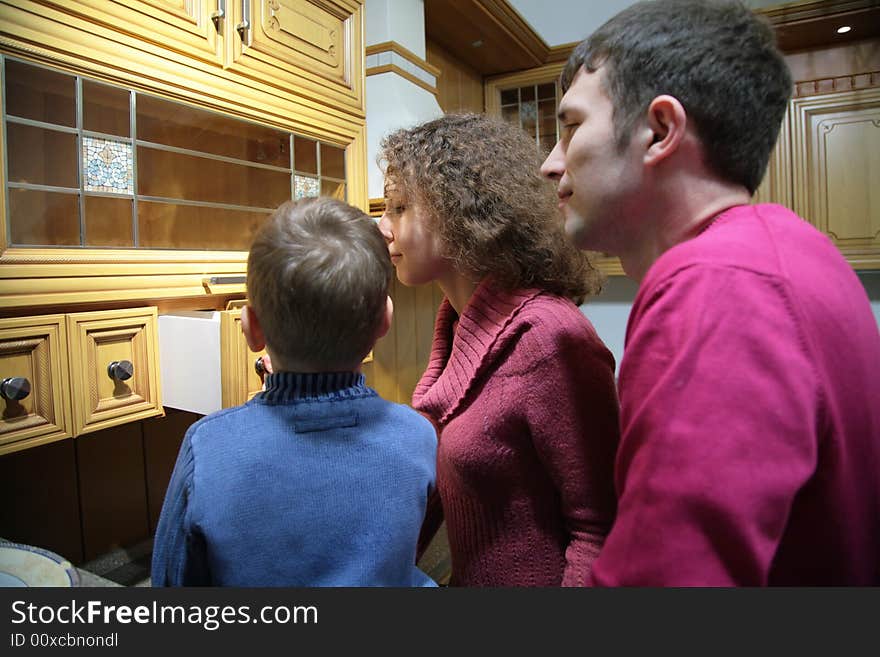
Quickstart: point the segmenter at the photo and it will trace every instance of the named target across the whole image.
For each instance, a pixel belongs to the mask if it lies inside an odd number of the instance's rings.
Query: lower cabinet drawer
[[[0,402],[2,409],[0,420],[0,455],[134,421],[163,414],[159,371],[157,313],[155,307],[0,319]]]
[[[254,367],[256,359],[266,352],[253,353],[249,350],[241,328],[241,308],[223,311],[187,311],[159,316],[159,346],[164,402],[168,407],[206,415],[221,409],[243,404],[261,390],[262,382]]]
[[[2,409],[0,420],[0,455],[73,436],[69,401],[68,358],[65,315],[48,315],[47,316],[0,319],[0,402]]]
[[[71,314],[66,317],[70,354],[74,431],[78,435],[162,414],[158,352],[157,310],[153,307]]]

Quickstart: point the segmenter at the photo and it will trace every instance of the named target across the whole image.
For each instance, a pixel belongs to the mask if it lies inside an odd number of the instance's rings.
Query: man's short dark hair
[[[566,91],[582,66],[590,73],[602,68],[604,87],[614,105],[615,136],[620,147],[627,145],[630,132],[657,95],[668,94],[680,100],[702,143],[709,167],[724,179],[743,185],[753,194],[763,178],[792,89],[791,74],[777,46],[771,25],[739,2],[703,0],[657,0],[635,3],[609,20],[575,48],[560,78]]]
[[[386,244],[374,220],[357,208],[330,198],[288,201],[277,209],[261,227],[252,244],[248,259],[247,286],[249,302],[255,311],[271,352],[286,365],[291,363],[306,364],[316,371],[339,371],[360,362],[372,348],[385,313],[388,290],[393,270]]]

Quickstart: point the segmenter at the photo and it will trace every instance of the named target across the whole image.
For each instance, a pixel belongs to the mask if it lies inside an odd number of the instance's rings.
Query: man
[[[622,434],[615,472],[619,514],[593,570],[592,582],[601,585],[880,585],[880,334],[862,284],[829,240],[781,205],[748,205],[765,171],[791,91],[791,77],[768,25],[740,4],[685,0],[638,3],[618,14],[575,49],[562,76],[564,95],[559,108],[561,138],[541,169],[556,182],[568,232],[581,248],[618,254],[627,274],[640,283],[629,321],[619,380]]]

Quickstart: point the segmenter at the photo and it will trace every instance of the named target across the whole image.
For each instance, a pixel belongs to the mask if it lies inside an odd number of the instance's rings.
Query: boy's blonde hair
[[[247,287],[249,301],[259,321],[270,351],[284,365],[308,366],[311,371],[343,371],[359,363],[372,348],[384,316],[389,285],[393,270],[385,242],[374,220],[357,208],[331,198],[311,198],[282,204],[256,233],[248,258]]]

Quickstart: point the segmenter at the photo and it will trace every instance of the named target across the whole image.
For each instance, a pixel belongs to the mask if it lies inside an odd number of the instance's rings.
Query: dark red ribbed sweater
[[[434,421],[439,433],[437,488],[442,504],[430,506],[422,540],[431,537],[445,515],[453,567],[451,584],[462,586],[551,586],[584,584],[614,517],[613,463],[619,436],[613,357],[586,318],[572,302],[539,290],[501,291],[483,281],[459,318],[446,299],[439,309],[429,365],[413,395],[413,406]]]

